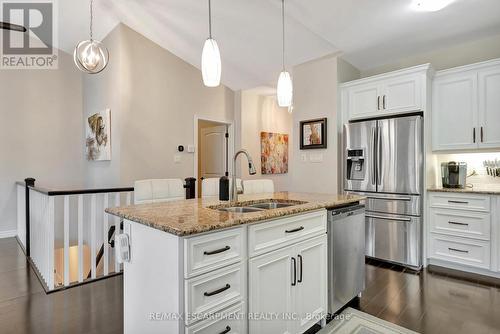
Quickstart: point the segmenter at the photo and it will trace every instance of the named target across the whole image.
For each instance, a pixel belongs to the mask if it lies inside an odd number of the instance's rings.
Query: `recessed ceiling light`
[[[413,0],[411,7],[413,10],[418,11],[427,11],[429,12],[438,11],[444,8],[456,0]]]

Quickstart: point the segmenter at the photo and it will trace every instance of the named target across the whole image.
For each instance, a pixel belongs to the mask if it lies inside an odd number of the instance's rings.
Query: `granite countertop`
[[[271,199],[277,202],[290,201],[307,202],[289,207],[246,213],[235,213],[215,210],[207,207],[228,205],[228,202],[222,202],[217,199],[195,199],[167,202],[126,206],[106,209],[108,213],[163,231],[179,236],[186,236],[255,222],[326,208],[335,207],[357,202],[365,198],[354,195],[318,194],[308,193],[278,192],[273,194],[239,195],[239,202],[260,202]]]
[[[500,184],[476,184],[472,187],[463,189],[456,188],[452,188],[432,187],[427,189],[428,191],[435,192],[441,192],[462,193],[483,194],[496,195],[500,195]]]

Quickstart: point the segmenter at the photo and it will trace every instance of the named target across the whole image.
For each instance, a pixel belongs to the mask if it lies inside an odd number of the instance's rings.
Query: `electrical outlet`
[[[307,160],[307,154],[303,153],[301,155],[301,160],[302,162],[306,162]]]
[[[317,153],[313,154],[310,154],[310,161],[314,163],[319,163],[323,162],[323,154],[321,153]]]
[[[181,163],[181,156],[179,155],[174,155],[174,163]]]

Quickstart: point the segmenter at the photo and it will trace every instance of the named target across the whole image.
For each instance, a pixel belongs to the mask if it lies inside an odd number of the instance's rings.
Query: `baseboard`
[[[0,239],[5,238],[15,237],[17,234],[17,229],[12,230],[0,231]]]

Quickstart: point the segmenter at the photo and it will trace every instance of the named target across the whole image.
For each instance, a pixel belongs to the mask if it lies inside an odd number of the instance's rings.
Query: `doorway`
[[[218,178],[229,175],[229,130],[230,124],[226,123],[202,119],[198,119],[197,122],[197,164],[197,177],[198,181],[197,192],[197,197],[202,197],[202,180],[206,178]]]

